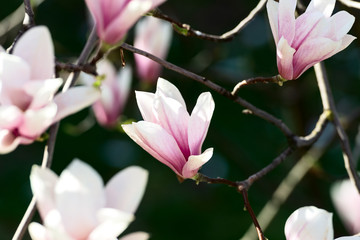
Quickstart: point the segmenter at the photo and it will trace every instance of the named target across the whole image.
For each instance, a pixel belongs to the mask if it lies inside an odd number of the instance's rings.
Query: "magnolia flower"
[[[298,209],[290,215],[286,222],[285,226],[285,230],[286,240],[333,240],[334,238],[333,228],[332,221],[332,214],[322,209],[317,208],[313,206],[306,206]],[[349,237],[341,237],[334,240],[360,240],[360,236],[353,236]]]
[[[145,92],[136,91],[136,97],[138,106],[144,120],[132,124],[122,125],[125,132],[138,144],[155,158],[172,169],[177,175],[183,178],[191,178],[195,176],[201,166],[207,162],[212,156],[214,148],[210,148],[201,153],[201,147],[206,136],[215,105],[211,95],[209,92],[202,93],[199,97],[191,115],[188,114],[185,103],[178,89],[172,84],[164,79],[158,78],[156,94]]]
[[[172,28],[169,23],[153,17],[145,17],[144,19],[140,20],[137,24],[135,28],[135,36],[134,47],[135,47],[150,53],[162,59],[166,58],[169,48],[172,36]],[[161,67],[162,66],[150,59],[138,54],[135,54],[135,58],[137,67],[137,71],[140,78],[145,81],[150,82],[155,82],[160,75]]]
[[[130,67],[125,67],[117,73],[115,68],[108,60],[103,60],[97,64],[97,72],[105,77],[101,84],[101,98],[93,104],[93,109],[97,120],[101,125],[105,126],[112,127],[116,124],[118,119],[122,112],[127,100],[131,83],[132,76],[132,72]],[[84,79],[86,82],[93,83],[95,79],[91,75],[90,79]]]
[[[143,14],[163,3],[166,0],[116,0],[118,1],[110,0],[86,0],[86,3],[95,21],[96,26],[97,30],[97,34],[101,40],[109,44],[116,44],[124,37],[127,32]]]
[[[280,75],[287,80],[297,79],[303,72],[317,63],[326,59],[346,48],[356,37],[347,34],[354,22],[355,17],[345,11],[341,11],[330,17],[335,5],[335,0],[312,0],[304,13],[296,19],[294,14],[297,0],[281,0],[277,2],[273,0],[268,0],[267,5],[267,10],[271,28],[277,49],[277,64]]]
[[[334,204],[338,212],[349,232],[354,234],[360,232],[360,195],[357,190],[353,183],[348,179],[337,183],[332,187],[331,192],[331,196]]]
[[[0,153],[7,153],[13,150],[20,144],[30,144],[36,139],[52,124],[69,115],[82,109],[90,105],[100,97],[100,92],[96,89],[92,87],[77,87],[53,97],[64,81],[59,78],[54,78],[54,53],[53,46],[50,34],[46,27],[41,26],[31,28],[22,36],[16,44],[12,55],[8,54],[4,52],[0,52]]]
[[[34,222],[29,225],[29,232],[32,240],[112,240],[125,230],[134,217],[133,214],[137,208],[143,196],[148,176],[148,172],[140,167],[134,166],[129,167],[119,172],[109,181],[105,188],[100,175],[86,163],[76,159],[58,176],[49,169],[33,166],[30,177],[31,187],[34,195],[37,201],[37,206],[44,225]],[[137,233],[139,237],[130,239],[134,239],[143,240],[147,239],[144,233]]]

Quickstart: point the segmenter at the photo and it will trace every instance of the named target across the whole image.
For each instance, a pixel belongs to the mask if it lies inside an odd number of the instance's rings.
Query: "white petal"
[[[14,150],[19,145],[21,141],[19,137],[14,136],[9,130],[5,129],[0,129],[0,154],[5,154],[10,152]]]
[[[206,162],[210,160],[213,154],[213,148],[210,148],[206,150],[200,155],[193,155],[189,157],[187,162],[184,166],[182,172],[182,176],[185,178],[190,178],[196,175],[196,174],[201,166],[205,164]]]
[[[125,236],[120,238],[119,240],[147,240],[151,237],[150,236],[148,233],[144,232],[136,232],[128,234]]]
[[[120,94],[120,101],[122,105],[123,106],[124,106],[127,100],[131,86],[132,78],[132,68],[128,66],[123,68],[119,71],[119,72],[116,77],[117,81],[116,80],[118,90]]]
[[[268,0],[267,3],[266,8],[267,6],[267,11],[271,29],[276,45],[279,40],[278,29],[278,8],[279,3],[273,0]]]
[[[144,194],[148,178],[148,171],[140,167],[135,166],[131,166],[123,170],[118,173],[107,183],[106,188],[106,193],[107,201],[106,206],[112,208],[113,208],[129,213],[133,214],[136,210]]]
[[[47,104],[52,100],[54,95],[61,85],[62,85],[63,81],[60,77],[56,79],[48,79],[43,81],[41,80],[36,81],[32,81],[26,84],[25,88],[25,92],[29,94],[29,95],[33,97],[33,99],[29,107],[30,108],[39,108]]]
[[[42,225],[38,223],[33,222],[29,224],[28,230],[32,240],[48,240],[48,236],[46,228]]]
[[[52,78],[54,76],[55,66],[54,50],[52,41],[49,30],[43,26],[38,26],[32,28],[25,32],[16,44],[14,48],[13,54],[20,57],[26,61],[29,65],[31,69],[31,79],[39,80]]]
[[[360,240],[360,236],[348,236],[346,237],[342,237],[334,239],[336,240]]]
[[[330,17],[333,10],[334,9],[336,0],[311,0],[306,10],[306,12],[315,11],[319,11],[323,13],[325,17]]]
[[[97,217],[96,215],[98,210],[105,206],[105,195],[103,186],[103,182],[100,175],[92,168],[87,164],[79,160],[75,159],[61,174],[57,185],[55,189],[57,204],[57,208],[61,215],[62,221],[67,232],[72,236],[76,238],[82,239],[90,233],[93,228],[97,225]]]
[[[137,103],[139,109],[142,116],[145,121],[156,123],[158,122],[158,117],[155,111],[153,111],[153,106],[154,102],[155,94],[146,92],[139,91],[135,91]]]
[[[36,198],[38,208],[42,219],[46,219],[45,218],[48,212],[55,208],[55,196],[54,191],[56,184],[58,180],[58,176],[48,168],[42,168],[36,165],[33,165],[30,176],[31,187],[33,194]]]
[[[19,125],[22,119],[22,112],[20,109],[13,105],[7,106],[1,106],[0,104],[0,129],[6,129],[11,130]]]
[[[159,90],[160,91],[167,97],[172,98],[179,102],[181,104],[182,104],[185,109],[186,109],[186,105],[184,100],[179,90],[177,89],[175,85],[174,85],[168,81],[162,78],[159,78],[157,82],[157,89],[155,94],[158,94]]]

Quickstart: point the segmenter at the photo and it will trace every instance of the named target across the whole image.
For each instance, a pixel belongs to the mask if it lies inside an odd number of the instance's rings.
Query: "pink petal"
[[[144,232],[134,232],[136,233],[131,233],[126,235],[126,236],[120,238],[119,240],[147,240],[151,237],[150,236],[148,233]]]
[[[296,50],[292,48],[284,37],[281,37],[281,38],[278,43],[277,48],[277,64],[280,75],[284,78],[288,80],[296,79],[293,76],[294,69],[293,68],[293,56]]]
[[[334,9],[336,0],[311,0],[306,10],[306,12],[316,11],[320,11],[325,17],[330,17],[333,10]]]
[[[8,153],[12,151],[21,143],[21,139],[20,138],[13,135],[9,130],[5,129],[0,129],[0,154],[4,154]]]
[[[24,118],[22,123],[19,127],[19,133],[24,136],[26,136],[30,138],[35,138],[42,134],[52,123],[57,111],[57,107],[55,103],[50,103],[45,107],[38,109],[35,110],[31,109],[27,110],[24,114]]]
[[[23,114],[21,110],[15,106],[14,105],[6,106],[1,106],[0,104],[0,129],[5,129],[12,130],[16,127],[21,123]]]
[[[210,160],[213,154],[213,148],[210,148],[206,150],[200,155],[193,155],[188,158],[188,160],[184,166],[182,170],[182,176],[185,178],[191,178],[195,176],[201,166],[205,164],[206,162]]]
[[[188,139],[191,155],[197,155],[201,153],[201,148],[207,133],[208,129],[212,116],[215,106],[215,104],[211,95],[209,92],[206,92],[201,94],[198,98],[196,105],[193,110],[189,120],[188,133]]]
[[[172,98],[180,103],[186,110],[186,105],[184,100],[180,92],[176,87],[176,86],[171,83],[168,81],[162,78],[159,78],[157,82],[157,89],[155,94],[158,95],[160,91],[164,96],[171,98]]]
[[[25,88],[25,92],[31,96],[33,97],[33,99],[29,107],[30,108],[36,109],[42,107],[47,104],[52,100],[54,95],[58,89],[59,89],[63,82],[64,81],[60,78],[56,78],[58,79],[49,79],[41,81],[40,80],[32,81],[26,84]]]
[[[54,76],[55,62],[54,52],[53,45],[49,30],[44,26],[38,26],[32,28],[26,32],[21,37],[15,46],[13,54],[20,57],[26,61],[29,65],[31,70],[31,79],[39,80],[52,78]]]
[[[56,207],[54,190],[59,177],[53,172],[49,169],[40,167],[34,164],[31,171],[30,178],[31,188],[34,196],[36,197],[37,205],[39,211],[42,219],[45,219],[46,215],[52,210]]]
[[[104,30],[103,15],[101,5],[101,1],[97,0],[85,0],[87,6],[89,10],[95,21],[96,26],[97,30],[97,33],[99,37],[103,35]]]
[[[270,25],[275,42],[277,44],[279,40],[278,25],[278,13],[279,3],[273,0],[268,0],[266,7],[267,7],[267,11],[270,24]]]
[[[99,90],[93,87],[81,86],[79,87],[75,87],[70,89],[64,93],[61,93],[55,96],[54,101],[58,107],[58,111],[53,121],[56,122],[66,117],[67,116],[77,112],[89,106],[93,103],[98,99],[99,99],[101,95]]]
[[[100,175],[92,168],[87,164],[79,160],[74,160],[61,174],[55,190],[56,198],[56,206],[61,215],[62,222],[66,230],[72,237],[80,239],[85,239],[97,224],[97,211],[105,205],[105,196],[103,186],[103,182]]]
[[[302,73],[315,64],[333,55],[337,52],[336,50],[340,48],[341,42],[337,42],[327,38],[317,38],[310,40],[306,41],[303,45],[302,44],[296,53],[295,53],[293,62],[294,64],[294,79],[298,78]]]
[[[116,77],[116,83],[115,85],[117,90],[118,90],[120,97],[119,101],[120,99],[121,108],[123,108],[125,106],[129,93],[131,87],[132,77],[132,68],[130,67],[123,67],[119,72]]]
[[[137,103],[139,109],[142,116],[145,121],[156,123],[158,122],[158,117],[156,111],[155,113],[153,109],[154,97],[155,99],[155,94],[146,92],[139,91],[135,91]]]
[[[159,93],[155,98],[154,103],[154,109],[158,115],[158,124],[170,134],[174,138],[183,154],[186,159],[190,155],[190,151],[188,141],[188,133],[189,115],[186,109],[182,104],[174,99],[167,97],[163,96]]]
[[[295,34],[295,10],[297,1],[295,0],[280,0],[279,5],[278,14],[279,12],[278,23],[278,28],[279,38],[283,38],[282,37],[286,39],[289,45],[291,45],[293,41]]]
[[[353,25],[355,20],[354,16],[345,11],[340,11],[333,15],[329,20],[330,31],[324,36],[329,38],[335,41],[337,41],[343,38],[349,31]]]
[[[108,208],[103,208],[98,213],[98,219],[100,224],[91,232],[87,239],[90,240],[95,240],[104,239],[108,240],[112,239],[116,240],[116,237],[122,233],[128,226],[135,217],[131,214],[126,213],[120,211],[116,209]]]
[[[106,188],[106,193],[107,201],[106,206],[112,208],[113,208],[129,213],[133,214],[136,210],[144,194],[148,178],[148,171],[140,167],[135,166],[131,166],[121,171],[111,178],[111,180],[107,183]]]
[[[286,240],[296,240],[313,239],[329,240],[333,240],[333,235],[332,214],[322,209],[311,206],[309,207],[303,207],[298,209],[290,215],[286,222],[285,226],[285,230]]]
[[[348,34],[344,36],[341,41],[341,45],[337,50],[335,53],[336,55],[336,53],[341,51],[348,47],[352,42],[353,41],[357,38],[351,35]]]
[[[166,132],[162,127],[156,124],[144,121],[139,121],[139,122],[126,125],[122,125],[123,129],[129,136],[131,138],[146,151],[158,160],[172,169],[176,174],[181,175],[182,168],[186,161],[176,142],[173,137]]]

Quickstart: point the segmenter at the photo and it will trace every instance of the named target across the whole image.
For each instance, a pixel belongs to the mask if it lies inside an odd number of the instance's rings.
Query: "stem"
[[[247,191],[246,190],[242,190],[241,192],[244,200],[244,202],[246,209],[249,213],[256,229],[258,236],[259,240],[266,240],[266,239],[258,222],[256,216],[253,211],[248,199]]]
[[[242,86],[259,83],[276,83],[282,86],[285,81],[280,75],[276,75],[278,76],[268,77],[257,77],[244,80],[240,82],[236,85],[231,93],[232,95],[236,95]]]

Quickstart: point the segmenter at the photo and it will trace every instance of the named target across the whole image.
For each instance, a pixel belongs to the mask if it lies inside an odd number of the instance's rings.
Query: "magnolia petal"
[[[341,40],[349,31],[353,25],[355,20],[354,16],[345,11],[340,11],[333,15],[329,20],[330,31],[324,36],[327,37],[335,41]]]
[[[344,36],[341,41],[341,45],[336,51],[334,54],[335,54],[343,50],[349,46],[352,42],[353,41],[357,38],[351,35],[348,34]]]
[[[81,87],[76,87],[72,88],[65,92],[59,94],[54,97],[54,101],[58,107],[58,111],[55,117],[53,122],[56,122],[66,117],[67,116],[77,112],[90,105],[100,98],[101,94],[99,90],[93,87],[83,86],[79,86]]]
[[[38,210],[43,220],[46,216],[51,210],[55,209],[55,196],[54,191],[56,184],[58,180],[58,176],[48,168],[42,168],[36,165],[33,165],[30,176],[31,187],[33,194],[36,198]]]
[[[20,109],[13,105],[7,106],[1,106],[0,104],[0,129],[6,129],[11,130],[18,126],[21,123],[23,114],[21,110]]]
[[[121,107],[122,108],[125,106],[129,93],[131,87],[132,77],[132,70],[131,66],[129,66],[122,68],[119,72],[116,77],[117,81],[116,82],[116,87],[119,93],[119,99]]]
[[[42,108],[38,109],[30,109],[25,112],[24,115],[22,124],[18,127],[18,129],[21,135],[26,136],[30,138],[36,138],[44,132],[52,123],[57,111],[57,107],[55,103],[51,103],[46,106]]]
[[[333,235],[332,214],[322,209],[317,208],[312,206],[300,208],[293,212],[287,220],[285,226],[285,234],[287,240],[297,240],[312,239],[333,240]]]
[[[156,123],[158,122],[158,119],[157,115],[153,110],[153,106],[155,95],[156,94],[140,91],[135,91],[137,103],[139,109],[142,116],[145,121]]]
[[[42,81],[36,80],[38,81],[32,81],[26,84],[25,88],[25,92],[28,94],[33,97],[33,99],[29,107],[34,109],[42,107],[47,104],[52,100],[54,95],[58,89],[59,89],[63,82],[64,81],[60,78],[56,78],[58,79],[49,79]]]
[[[298,78],[303,72],[317,63],[326,59],[333,55],[337,52],[336,50],[340,48],[341,42],[334,41],[330,39],[326,38],[317,38],[310,40],[306,41],[303,45],[302,44],[296,53],[295,53],[293,62],[295,67],[294,70],[294,79]]]
[[[4,154],[8,153],[12,151],[21,143],[21,139],[20,138],[13,135],[9,130],[5,129],[0,129],[0,154]]]
[[[13,54],[20,57],[26,61],[29,65],[31,70],[31,79],[39,80],[52,78],[54,75],[55,64],[54,61],[55,61],[53,45],[50,33],[47,27],[43,26],[38,26],[30,29],[24,33],[16,44],[14,48]]]
[[[116,209],[108,208],[103,208],[98,213],[98,218],[100,223],[91,233],[87,239],[92,240],[107,239],[105,240],[115,239],[119,235],[127,228],[131,221],[133,221],[134,217],[132,214],[125,213],[120,211]]]
[[[115,83],[116,79],[116,70],[109,60],[103,59],[105,60],[102,60],[96,64],[97,67],[97,71],[99,75],[105,75],[105,79],[102,83],[102,85],[106,85],[111,86],[114,81]]]
[[[48,237],[47,240],[74,240],[74,238],[68,234],[65,230],[63,224],[62,226],[62,221],[61,214],[56,209],[52,209],[54,210],[49,211],[45,218],[43,220],[45,228],[46,228]]]
[[[111,179],[107,184],[105,189],[106,193],[107,200],[106,207],[114,208],[128,213],[134,213],[138,207],[142,198],[144,194],[146,185],[148,180],[148,171],[140,167],[135,166],[131,166],[121,171],[111,178]]]
[[[131,138],[146,151],[158,160],[172,169],[176,174],[181,175],[182,168],[186,161],[176,142],[173,137],[166,132],[162,127],[156,124],[150,122],[142,121],[141,121],[127,125],[122,125],[123,129],[129,136]]]
[[[104,31],[103,15],[101,5],[101,1],[97,0],[85,0],[87,6],[89,10],[95,21],[97,32],[97,33],[99,37],[102,36],[102,35]]]
[[[267,3],[266,8],[267,6],[267,11],[270,24],[270,25],[275,42],[277,44],[279,40],[278,25],[278,15],[279,3],[273,0],[268,0]]]
[[[148,233],[144,232],[136,232],[128,234],[125,236],[120,238],[119,240],[147,240],[151,237],[150,236]]]
[[[279,4],[278,13],[278,37],[280,38],[284,37],[291,46],[295,36],[295,12],[297,0],[280,0]]]
[[[75,238],[80,239],[85,239],[97,224],[97,217],[96,215],[98,210],[105,206],[105,196],[103,186],[103,182],[100,175],[89,165],[79,160],[75,159],[61,174],[55,189],[57,208],[61,216],[62,222],[67,233]]]
[[[325,17],[330,17],[334,9],[336,0],[311,0],[305,12],[318,11],[322,12]]]
[[[154,109],[158,115],[158,124],[170,134],[174,138],[186,159],[190,154],[189,146],[188,141],[188,126],[190,117],[186,109],[182,104],[174,99],[168,97],[162,96],[161,91],[155,98],[153,103]]]
[[[184,100],[180,92],[175,85],[174,85],[168,81],[162,78],[158,78],[157,85],[157,89],[155,94],[158,95],[160,91],[167,97],[175,99],[177,101],[182,104],[185,109],[186,109],[186,105]]]
[[[205,164],[206,162],[210,160],[213,154],[213,148],[210,148],[206,150],[200,155],[193,155],[188,158],[188,160],[184,166],[182,170],[182,176],[185,178],[191,178],[196,175],[196,174],[201,166]]]
[[[280,75],[285,79],[289,80],[296,79],[293,75],[294,70],[293,67],[293,59],[295,51],[288,43],[286,39],[282,36],[277,45],[277,64]]]
[[[33,222],[29,224],[28,230],[32,240],[48,240],[49,238],[48,239],[47,229],[42,225],[38,223]]]
[[[336,240],[360,240],[360,236],[348,236],[346,237],[342,237],[334,239]]]
[[[215,106],[214,101],[210,92],[205,92],[200,95],[190,117],[188,127],[188,139],[190,150],[191,155],[197,155],[201,153],[201,148],[207,134],[208,129],[213,113]]]

